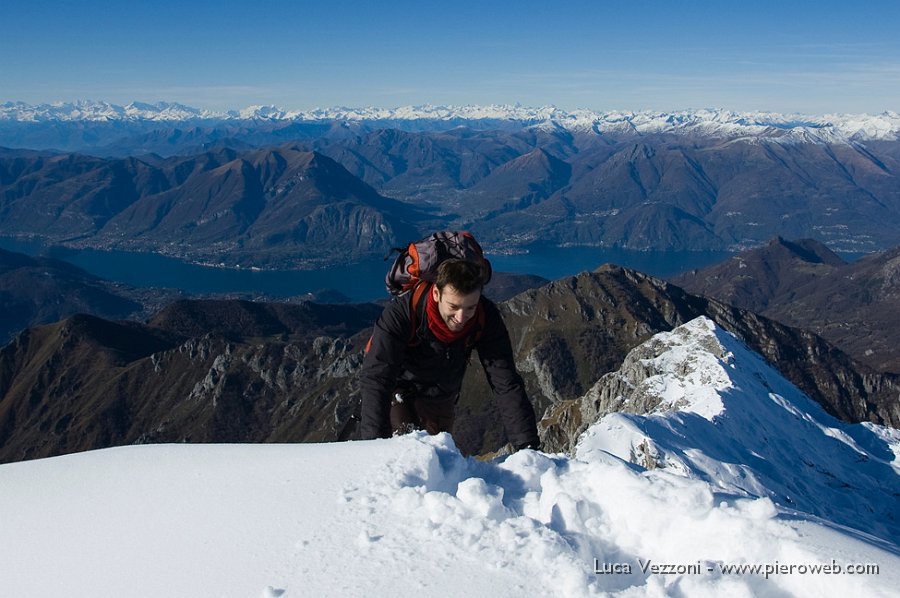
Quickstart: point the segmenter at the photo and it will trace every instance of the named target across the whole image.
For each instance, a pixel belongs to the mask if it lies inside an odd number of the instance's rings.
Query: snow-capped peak
[[[287,110],[271,105],[256,105],[225,112],[203,110],[173,103],[161,102],[155,104],[134,102],[124,107],[105,102],[80,101],[72,103],[57,103],[34,105],[18,102],[0,103],[0,121],[38,122],[59,121],[149,121],[172,122],[196,120],[218,121],[237,120],[300,121],[306,122],[331,121],[398,122],[406,121],[473,122],[497,122],[516,123],[524,127],[549,127],[606,134],[665,134],[692,135],[727,139],[742,138],[751,140],[766,139],[786,143],[843,143],[856,141],[900,139],[900,114],[890,111],[877,114],[834,114],[822,116],[788,115],[769,112],[739,112],[717,109],[686,110],[674,112],[565,110],[553,106],[525,107],[520,105],[408,106],[393,108],[364,107],[360,108],[337,107],[306,110]]]
[[[0,105],[0,121],[37,122],[74,122],[81,121],[96,122],[129,121],[149,121],[174,122],[198,119],[216,119],[228,117],[227,115],[194,108],[177,103],[159,102],[154,104],[135,102],[122,106],[100,101],[81,100],[74,102],[58,102],[46,104],[32,105],[21,102],[8,102]]]

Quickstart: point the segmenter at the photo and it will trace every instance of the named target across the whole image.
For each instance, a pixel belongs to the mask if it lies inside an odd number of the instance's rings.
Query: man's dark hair
[[[448,284],[462,295],[467,295],[482,289],[484,284],[484,272],[480,265],[470,261],[452,258],[444,261],[438,265],[435,284],[441,293]]]

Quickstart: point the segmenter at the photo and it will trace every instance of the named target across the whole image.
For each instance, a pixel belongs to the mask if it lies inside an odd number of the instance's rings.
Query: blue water
[[[227,269],[201,266],[154,254],[86,249],[48,248],[39,243],[0,237],[0,248],[32,255],[44,255],[67,261],[99,277],[137,287],[157,287],[179,289],[191,294],[224,293],[232,292],[257,293],[278,298],[294,297],[327,289],[335,290],[355,301],[368,301],[385,297],[384,276],[390,264],[379,257],[341,267],[310,271],[259,271]],[[617,249],[540,247],[535,245],[528,253],[513,255],[488,255],[495,271],[534,274],[551,280],[595,269],[605,263],[614,263],[660,277],[667,277],[689,269],[703,267],[724,260],[732,254],[725,252],[642,252]]]

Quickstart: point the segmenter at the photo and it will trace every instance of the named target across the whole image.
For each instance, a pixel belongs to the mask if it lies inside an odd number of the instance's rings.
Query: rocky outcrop
[[[87,316],[77,316],[53,325],[29,329],[0,351],[0,461],[14,461],[121,444],[148,442],[243,442],[337,440],[352,431],[357,372],[366,338],[356,334],[377,318],[380,308],[374,305],[339,306],[264,304],[235,301],[184,301],[172,305],[146,324],[110,322]]]
[[[608,414],[618,412],[648,415],[662,407],[667,410],[677,410],[688,405],[682,400],[666,401],[665,390],[647,382],[653,378],[667,373],[662,364],[655,361],[660,355],[679,342],[678,334],[689,334],[683,326],[672,331],[673,338],[662,339],[658,334],[631,350],[617,370],[604,375],[581,398],[560,402],[551,407],[540,423],[540,433],[544,449],[550,452],[566,452],[572,454],[579,438],[588,427]],[[658,466],[652,444],[644,443],[633,447],[632,462],[647,468],[654,468]],[[717,359],[723,359],[727,357],[725,348],[711,335],[703,338],[703,344],[699,349]],[[692,366],[691,359],[687,356],[676,373],[679,377],[686,379],[696,374]],[[694,382],[715,387],[718,380],[694,380]]]

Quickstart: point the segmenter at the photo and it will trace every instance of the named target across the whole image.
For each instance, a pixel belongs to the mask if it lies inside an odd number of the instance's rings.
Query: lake
[[[379,257],[335,268],[307,271],[252,271],[248,269],[230,269],[201,266],[156,254],[88,249],[74,249],[44,246],[40,243],[0,237],[0,248],[35,256],[43,255],[67,261],[99,277],[137,287],[156,287],[180,289],[192,294],[225,293],[231,292],[258,293],[277,298],[286,298],[329,289],[335,290],[355,301],[369,301],[387,296],[383,280],[390,263]],[[605,263],[614,263],[660,277],[667,277],[692,268],[700,268],[726,259],[732,253],[720,251],[696,252],[645,252],[603,248],[532,246],[527,253],[508,255],[487,255],[495,271],[534,274],[552,280],[594,269]]]

